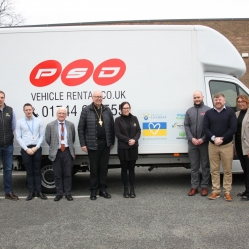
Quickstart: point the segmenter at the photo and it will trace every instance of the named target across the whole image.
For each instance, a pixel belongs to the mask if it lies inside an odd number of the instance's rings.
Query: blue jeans
[[[12,192],[12,167],[13,149],[13,145],[10,145],[6,147],[0,147],[0,157],[2,158],[3,168],[4,190],[6,194]]]

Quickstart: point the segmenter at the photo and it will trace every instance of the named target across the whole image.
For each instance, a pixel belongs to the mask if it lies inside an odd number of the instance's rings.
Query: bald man
[[[110,149],[113,147],[115,138],[114,127],[114,122],[113,115],[110,109],[102,104],[103,97],[101,91],[94,91],[92,97],[93,102],[88,106],[82,109],[82,110],[78,126],[78,131],[79,139],[81,147],[84,152],[88,153],[90,162],[90,189],[91,193],[90,198],[92,200],[96,200],[96,195],[99,189],[99,196],[101,196],[108,199],[112,196],[106,192],[107,184],[108,163],[109,159]]]
[[[187,196],[193,196],[198,193],[198,188],[200,184],[202,189],[201,192],[201,196],[208,196],[208,187],[210,176],[210,167],[208,153],[208,140],[206,136],[203,132],[203,121],[205,113],[210,109],[208,106],[205,106],[203,101],[204,97],[201,91],[195,91],[193,94],[193,98],[194,106],[188,109],[185,116],[184,125],[188,142],[188,150],[191,166],[191,188]],[[200,179],[200,165],[202,168],[202,179]]]

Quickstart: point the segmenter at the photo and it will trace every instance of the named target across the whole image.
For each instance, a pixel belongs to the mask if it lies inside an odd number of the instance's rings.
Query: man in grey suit
[[[52,162],[53,169],[56,189],[57,194],[53,201],[58,201],[63,198],[63,187],[64,185],[65,196],[68,201],[72,201],[73,199],[71,195],[72,175],[72,163],[75,157],[75,150],[73,144],[75,140],[75,127],[73,123],[65,120],[67,115],[67,110],[63,107],[59,107],[57,110],[57,120],[51,122],[47,125],[45,135],[45,139],[49,147],[49,158]]]

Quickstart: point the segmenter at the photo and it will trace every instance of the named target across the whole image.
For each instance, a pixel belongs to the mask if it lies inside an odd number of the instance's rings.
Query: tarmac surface
[[[244,190],[243,175],[234,175],[232,194],[234,198],[233,202],[226,202],[222,194],[220,199],[211,200],[198,194],[192,197],[187,196],[190,186],[190,170],[179,168],[159,168],[149,172],[147,168],[136,168],[136,198],[122,198],[123,190],[120,177],[120,169],[110,169],[108,177],[108,191],[112,196],[111,200],[98,197],[96,201],[89,200],[89,173],[77,173],[73,178],[72,194],[74,201],[69,202],[64,198],[58,202],[53,202],[54,195],[50,194],[48,200],[41,200],[37,198],[30,201],[25,200],[28,194],[25,172],[13,172],[13,191],[20,197],[20,201],[12,201],[4,199],[2,176],[0,182],[0,248],[14,249],[19,248],[39,248],[70,248],[109,249],[128,248],[145,249],[149,248],[188,249],[249,249],[249,243],[249,202],[243,202],[235,195]]]

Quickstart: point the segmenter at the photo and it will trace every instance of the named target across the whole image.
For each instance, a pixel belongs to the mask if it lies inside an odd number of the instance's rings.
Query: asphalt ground
[[[120,169],[109,169],[108,183],[109,183],[108,191],[112,196],[111,200],[100,197],[95,201],[89,200],[89,173],[78,173],[73,178],[72,194],[75,201],[69,202],[64,198],[58,202],[53,202],[54,195],[48,195],[49,200],[34,199],[30,201],[25,200],[28,194],[25,177],[25,172],[13,172],[13,188],[16,194],[20,197],[19,201],[4,200],[4,196],[1,175],[0,186],[0,248],[12,249],[17,248],[92,248],[100,249],[137,248],[202,249],[222,249],[249,248],[249,224],[248,220],[249,202],[242,202],[236,194],[244,190],[244,185],[242,175],[234,175],[232,194],[234,198],[234,202],[226,202],[223,197],[215,200],[211,200],[198,194],[192,197],[187,196],[190,186],[190,170],[179,168],[159,168],[149,172],[147,168],[136,168],[136,198],[125,199],[122,195],[123,190],[120,178]]]

